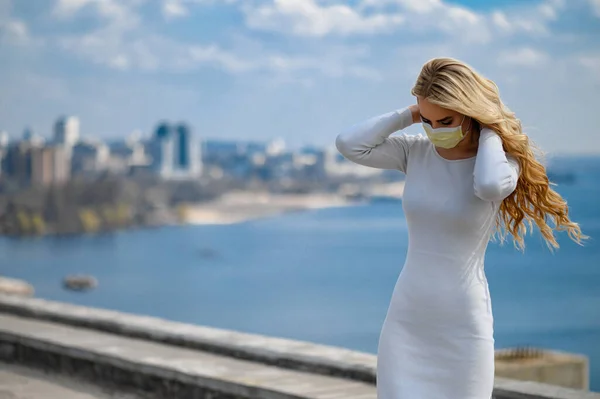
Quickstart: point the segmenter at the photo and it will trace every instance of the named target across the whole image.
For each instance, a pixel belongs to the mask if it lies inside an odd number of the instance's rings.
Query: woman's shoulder
[[[403,133],[397,135],[391,136],[391,138],[402,141],[406,145],[411,147],[414,146],[422,146],[429,142],[428,138],[424,135],[420,133],[414,134]]]
[[[396,137],[404,142],[407,147],[409,152],[417,152],[425,150],[428,148],[431,142],[429,140],[425,135],[420,133],[416,134],[403,134]]]

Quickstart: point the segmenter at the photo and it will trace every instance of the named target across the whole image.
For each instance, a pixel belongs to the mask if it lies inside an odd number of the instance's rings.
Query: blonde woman
[[[412,91],[417,104],[375,117],[353,126],[336,138],[336,147],[347,159],[365,166],[384,169],[397,169],[407,175],[402,205],[409,230],[409,245],[405,263],[395,286],[379,340],[377,370],[377,394],[379,399],[489,399],[492,395],[494,375],[493,318],[489,290],[484,270],[484,255],[493,232],[497,230],[501,238],[511,234],[518,246],[524,247],[523,237],[527,226],[534,222],[549,245],[558,247],[552,230],[566,230],[572,239],[580,243],[584,238],[578,225],[569,219],[567,203],[550,186],[544,167],[537,161],[518,119],[502,102],[495,84],[458,60],[443,58],[431,60],[424,65]],[[420,121],[427,135],[390,135]]]

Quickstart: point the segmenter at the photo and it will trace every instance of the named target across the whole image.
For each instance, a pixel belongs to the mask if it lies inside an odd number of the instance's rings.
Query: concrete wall
[[[179,398],[243,399],[250,398],[254,396],[240,389],[238,393],[234,392],[237,387],[230,385],[217,386],[181,373],[170,372],[166,369],[159,368],[143,367],[133,362],[119,361],[109,356],[105,357],[83,351],[75,351],[59,346],[41,342],[13,337],[0,333],[0,362],[13,363],[53,374],[67,375],[71,378],[107,388],[115,392],[129,394],[133,397],[146,399]],[[278,399],[291,399],[281,395]]]
[[[589,390],[589,359],[585,356],[557,351],[521,348],[496,350],[495,357],[495,376],[526,381],[533,381],[582,390]]]
[[[303,342],[167,321],[159,319],[99,309],[94,309],[37,299],[0,296],[0,312],[98,330],[129,337],[180,346],[290,369],[308,371],[312,373],[333,376],[375,384],[376,359],[374,355],[345,349]],[[114,369],[114,361],[110,369],[91,358],[82,364],[80,360],[68,360],[69,351],[54,347],[51,351],[33,343],[26,345],[18,341],[5,339],[0,351],[13,360],[25,363],[38,361],[47,362],[47,366],[60,365],[74,372],[85,374],[94,370],[106,379],[120,382],[135,381],[142,384],[156,384],[156,388],[173,383],[151,373],[143,376],[144,369],[136,373]],[[559,388],[543,384],[503,379],[496,379],[495,399],[572,399],[579,398],[600,399],[600,394]],[[174,381],[185,380],[184,376],[177,376]],[[182,386],[176,389],[193,389]],[[189,396],[194,397],[211,397],[207,396]]]

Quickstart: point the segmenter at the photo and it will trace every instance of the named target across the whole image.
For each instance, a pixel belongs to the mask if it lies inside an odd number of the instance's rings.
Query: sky
[[[0,128],[17,139],[28,126],[42,136],[51,136],[53,122],[61,115],[79,116],[82,136],[106,138],[126,137],[135,129],[149,135],[161,120],[188,122],[200,137],[216,139],[265,140],[283,138],[290,147],[305,145],[332,146],[338,131],[361,120],[415,103],[410,90],[424,62],[435,57],[453,57],[464,61],[498,84],[503,101],[521,120],[527,134],[546,153],[600,153],[600,0],[115,0],[0,0]],[[414,125],[407,132],[418,133],[421,126]]]

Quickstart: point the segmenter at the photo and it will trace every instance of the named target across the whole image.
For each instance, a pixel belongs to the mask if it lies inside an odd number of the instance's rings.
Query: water
[[[397,276],[404,261],[407,233],[400,204],[378,204],[367,206],[323,210],[229,226],[188,226],[124,232],[108,235],[68,238],[47,238],[18,240],[0,239],[0,274],[27,280],[35,286],[37,297],[156,316],[173,320],[309,341],[375,353],[379,333]],[[485,263],[493,301],[496,346],[500,348],[518,345],[531,345],[585,354],[591,359],[591,389],[600,391],[600,249],[597,239],[600,235],[600,210],[597,206],[600,190],[600,160],[579,160],[563,166],[583,171],[576,185],[558,188],[571,206],[572,216],[592,238],[583,248],[573,244],[564,236],[560,236],[561,250],[551,254],[537,235],[528,239],[524,255],[507,245],[491,244]],[[96,290],[86,293],[72,293],[62,289],[61,279],[69,273],[90,273],[98,278],[100,285]],[[205,247],[217,250],[217,258],[202,257]]]

